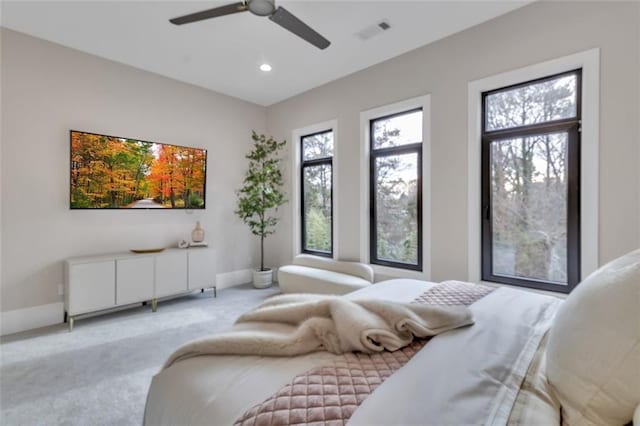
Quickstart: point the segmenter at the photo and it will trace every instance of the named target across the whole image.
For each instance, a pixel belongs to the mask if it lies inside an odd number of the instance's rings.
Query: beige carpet
[[[218,297],[214,299],[211,292],[198,293],[160,303],[156,313],[152,313],[149,306],[141,306],[127,310],[77,321],[73,332],[69,333],[64,325],[55,326],[5,337],[0,345],[0,425],[141,425],[146,394],[152,377],[175,348],[190,340],[228,328],[238,316],[258,304],[267,297],[279,293],[277,286],[260,291],[246,285],[218,291]]]

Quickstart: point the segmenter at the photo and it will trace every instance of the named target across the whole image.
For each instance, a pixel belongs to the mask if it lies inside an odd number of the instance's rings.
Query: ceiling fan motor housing
[[[254,14],[260,16],[268,16],[272,15],[275,10],[275,0],[248,0],[248,6],[249,10]]]

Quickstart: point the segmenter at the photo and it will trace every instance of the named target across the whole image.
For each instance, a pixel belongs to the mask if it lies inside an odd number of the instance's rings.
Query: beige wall
[[[63,282],[62,259],[71,256],[174,244],[180,239],[188,237],[198,219],[207,232],[206,239],[219,247],[217,258],[219,272],[252,268],[256,259],[256,240],[232,213],[235,205],[234,189],[239,186],[245,166],[244,153],[251,147],[250,130],[264,131],[266,127],[266,112],[265,108],[47,42],[2,28],[2,132],[2,254],[1,311],[5,311],[61,301],[57,286]],[[204,148],[208,149],[207,210],[189,213],[182,211],[89,211],[69,209],[69,129],[74,129]]]
[[[541,2],[529,6],[282,102],[268,108],[268,131],[276,137],[290,139],[293,129],[333,119],[338,121],[338,166],[339,184],[334,193],[338,200],[338,250],[342,259],[359,259],[360,142],[359,115],[361,111],[424,94],[431,93],[431,168],[432,280],[467,279],[467,94],[468,82],[499,73],[596,47],[601,48],[600,161],[600,212],[599,243],[600,261],[605,262],[640,245],[639,204],[639,98],[639,3]],[[290,261],[292,254],[290,209],[286,209],[278,234],[269,241],[269,263],[277,265]]]

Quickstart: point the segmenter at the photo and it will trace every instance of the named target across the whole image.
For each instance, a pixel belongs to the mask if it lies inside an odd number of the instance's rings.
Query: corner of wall
[[[636,71],[638,95],[638,100],[636,114],[637,112],[637,123],[638,125],[636,139],[636,144],[638,152],[638,164],[640,164],[640,2],[636,2],[637,13],[636,28],[636,41],[637,45],[636,50],[636,61],[637,67]],[[638,221],[638,242],[637,247],[640,247],[640,169],[636,169],[638,174],[638,215],[637,213]]]

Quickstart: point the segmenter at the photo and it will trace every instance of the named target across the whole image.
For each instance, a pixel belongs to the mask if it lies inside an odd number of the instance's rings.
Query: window
[[[369,120],[369,136],[370,170],[369,176],[370,202],[370,263],[385,266],[421,271],[423,267],[422,224],[422,168],[423,108],[419,108]]]
[[[481,155],[482,193],[482,254],[481,267],[483,280],[554,291],[569,292],[580,280],[580,137],[581,103],[581,69],[482,93],[482,151]]]
[[[333,160],[334,146],[333,129],[319,132],[300,137],[301,167],[300,171],[301,183],[301,251],[305,253],[333,257]]]

